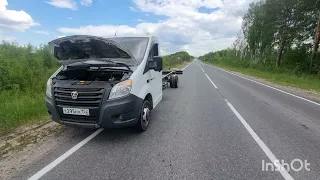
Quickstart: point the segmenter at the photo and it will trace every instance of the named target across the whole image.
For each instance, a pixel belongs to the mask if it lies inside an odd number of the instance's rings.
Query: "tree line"
[[[169,55],[163,56],[163,63],[164,69],[168,69],[173,68],[186,62],[191,62],[194,57],[190,55],[186,52],[185,51],[181,51]]]
[[[292,71],[295,73],[303,73],[320,74],[320,60],[318,51],[320,36],[320,0],[264,0],[262,1],[250,4],[248,11],[243,18],[242,27],[236,39],[231,48],[214,53],[213,52],[200,57],[205,60],[212,59],[214,56],[223,55],[219,57],[234,56],[231,61],[238,60],[237,64],[245,64],[245,66],[252,64],[272,68],[282,69],[288,71]]]
[[[5,133],[20,125],[32,122],[41,122],[47,119],[45,115],[47,114],[44,102],[46,82],[51,75],[59,66],[59,64],[51,54],[47,45],[40,46],[36,51],[31,45],[22,46],[14,43],[2,42],[0,45],[0,117],[0,136]]]
[[[20,46],[14,43],[2,42],[0,45],[0,93],[4,91],[25,92],[25,91],[36,92],[42,91],[45,87],[46,81],[52,72],[52,71],[56,70],[59,64],[50,53],[47,45],[42,45],[34,52],[32,45]]]

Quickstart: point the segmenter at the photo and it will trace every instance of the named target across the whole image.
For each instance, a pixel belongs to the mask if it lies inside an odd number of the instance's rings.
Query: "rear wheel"
[[[176,75],[174,76],[175,82],[175,88],[178,88],[179,80],[178,75]]]
[[[150,123],[151,117],[151,104],[148,100],[144,100],[144,101],[141,108],[139,120],[136,125],[135,128],[139,131],[141,132],[147,130],[148,127]]]
[[[178,88],[179,79],[177,75],[172,75],[170,78],[170,87],[173,88]]]
[[[170,79],[170,87],[173,88],[178,88],[178,86],[179,80],[177,75],[172,75]]]
[[[170,81],[170,88],[175,88],[175,84],[174,80],[175,82],[174,76],[171,75],[170,78],[169,83]]]

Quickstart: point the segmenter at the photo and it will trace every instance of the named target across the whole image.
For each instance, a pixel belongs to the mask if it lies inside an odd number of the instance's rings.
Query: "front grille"
[[[100,106],[103,96],[104,92],[104,88],[67,88],[55,87],[54,90],[54,97],[57,108],[58,111],[62,120],[65,121],[84,123],[93,123],[98,121],[99,117],[100,110]],[[85,108],[89,109],[90,116],[67,115],[63,113],[62,108],[64,107],[81,108]],[[71,93],[75,91],[78,93],[77,99],[72,99]]]
[[[76,88],[78,89],[72,88],[54,88],[54,93],[56,104],[57,105],[69,106],[76,107],[99,107],[103,96],[104,89],[102,88]],[[71,93],[75,91],[78,93],[77,99],[72,99]]]

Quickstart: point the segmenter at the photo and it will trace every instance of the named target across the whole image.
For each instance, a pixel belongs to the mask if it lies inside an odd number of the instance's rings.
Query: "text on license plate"
[[[90,109],[86,109],[72,108],[63,108],[63,114],[76,115],[88,116],[90,115],[89,110]]]

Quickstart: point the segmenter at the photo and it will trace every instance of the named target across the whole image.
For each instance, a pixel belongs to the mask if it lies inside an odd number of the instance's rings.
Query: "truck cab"
[[[130,126],[134,126],[140,131],[144,131],[148,128],[151,118],[151,112],[162,99],[162,59],[159,53],[159,44],[157,38],[153,36],[115,37],[102,37],[82,35],[76,35],[60,38],[49,42],[49,46],[52,54],[62,65],[49,79],[47,83],[46,98],[46,104],[50,117],[55,121],[63,125],[90,128],[116,128]]]

